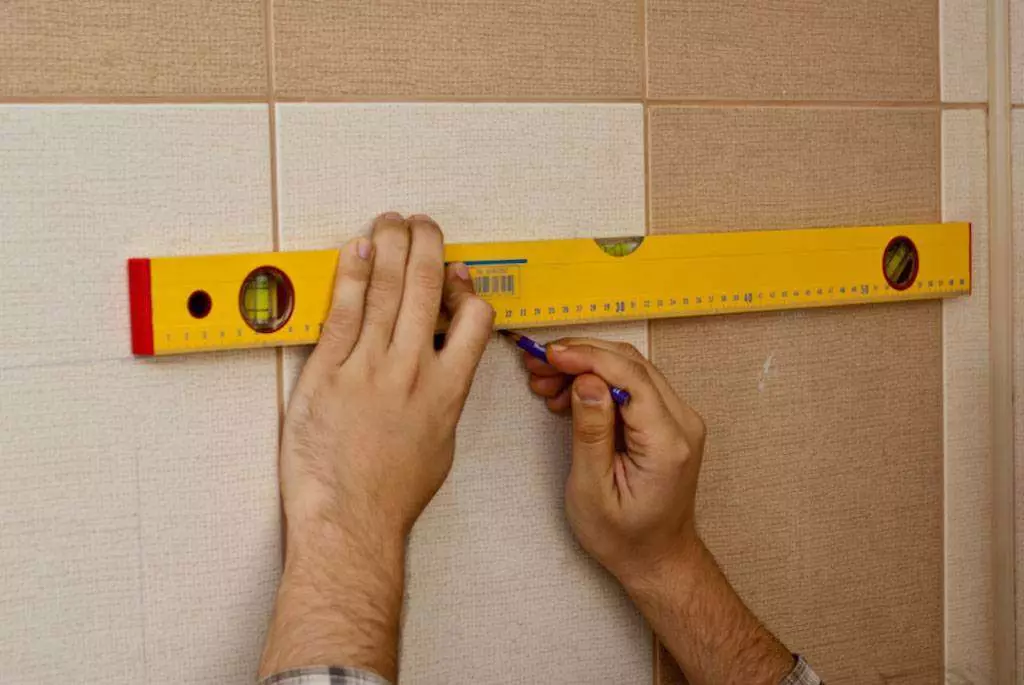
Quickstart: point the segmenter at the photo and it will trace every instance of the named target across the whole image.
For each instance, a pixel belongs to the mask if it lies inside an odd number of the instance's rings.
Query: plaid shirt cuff
[[[261,681],[258,685],[390,685],[389,681],[370,671],[348,668],[310,667],[285,671],[271,676]]]
[[[824,685],[820,678],[814,672],[801,656],[795,654],[797,661],[792,671],[781,681],[780,685]]]
[[[286,671],[269,677],[261,681],[259,685],[391,685],[387,680],[372,672],[347,668],[312,667]],[[793,669],[779,685],[824,685],[802,657],[797,656],[797,662]]]

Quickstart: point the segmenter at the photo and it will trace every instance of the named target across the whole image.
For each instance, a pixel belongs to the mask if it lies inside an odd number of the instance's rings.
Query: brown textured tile
[[[910,109],[655,107],[650,111],[651,163],[651,220],[654,233],[698,229],[767,228],[923,221],[938,218],[939,111]]]
[[[648,0],[649,91],[652,98],[753,99],[921,100],[938,97],[938,3],[934,0],[837,0],[823,3],[816,0],[773,0],[764,3],[751,0]]]
[[[641,95],[642,19],[639,2],[612,0],[581,0],[574,2],[483,0],[444,3],[409,0],[322,2],[315,0],[274,0],[276,82],[278,93],[285,97],[392,97],[601,98],[634,97]]]
[[[267,85],[263,0],[179,0],[175,2],[126,2],[119,0],[79,0],[71,3],[58,0],[4,0],[0,5],[0,97],[24,97],[265,96]]]
[[[939,303],[931,302],[651,322],[651,356],[673,384],[706,418],[710,433],[698,508],[702,533],[742,596],[790,648],[805,654],[830,684],[939,683],[943,662],[943,537],[942,353]],[[652,228],[656,233],[743,228],[938,220],[938,118],[936,112],[908,110],[656,108],[651,119]],[[663,663],[663,683],[678,683],[678,675]]]

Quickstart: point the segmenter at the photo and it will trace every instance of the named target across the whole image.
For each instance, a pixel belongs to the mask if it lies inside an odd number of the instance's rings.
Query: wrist
[[[293,555],[384,555],[390,557],[403,550],[407,539],[408,532],[397,516],[390,516],[379,508],[366,503],[362,506],[345,506],[332,498],[321,499],[308,497],[296,502],[285,501],[285,530],[286,560]]]
[[[692,586],[705,571],[709,565],[714,567],[715,561],[694,529],[678,536],[672,543],[624,565],[615,575],[628,594],[637,600],[641,597],[683,587]]]
[[[274,615],[260,671],[263,676],[291,668],[318,665],[344,665],[371,670],[393,681],[396,674],[398,633],[404,584],[404,538],[390,535],[374,536],[351,533],[333,526],[307,527],[288,535],[284,568],[279,585]]]
[[[305,522],[301,524],[294,524],[289,520],[285,537],[285,571],[290,567],[300,569],[307,566],[328,567],[347,566],[354,569],[361,569],[368,566],[378,568],[382,570],[404,565],[406,537],[402,531],[390,527],[354,525],[332,521]]]

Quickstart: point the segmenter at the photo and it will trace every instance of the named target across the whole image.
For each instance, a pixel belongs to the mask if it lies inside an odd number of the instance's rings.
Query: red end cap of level
[[[151,275],[150,260],[146,258],[134,258],[128,260],[128,272],[132,349],[134,355],[154,356],[154,343],[151,286]]]

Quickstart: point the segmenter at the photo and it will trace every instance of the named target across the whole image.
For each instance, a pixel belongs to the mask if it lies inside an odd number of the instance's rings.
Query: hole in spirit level
[[[212,300],[209,294],[203,290],[197,290],[191,293],[187,301],[187,308],[192,317],[197,319],[201,319],[207,316],[210,312],[212,308]]]
[[[274,267],[262,266],[252,271],[244,280],[239,295],[240,312],[244,321],[257,333],[272,333],[284,326],[290,318],[294,308],[294,290],[291,282],[285,273]]]
[[[883,274],[888,285],[896,290],[905,290],[915,283],[919,268],[919,258],[918,251],[914,243],[908,238],[904,236],[899,236],[892,239],[886,247],[883,256]]]

